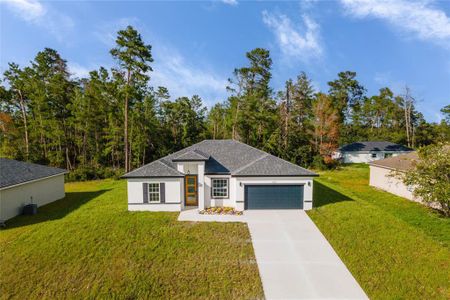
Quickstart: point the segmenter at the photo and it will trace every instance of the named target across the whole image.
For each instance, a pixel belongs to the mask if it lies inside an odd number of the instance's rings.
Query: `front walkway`
[[[367,299],[366,295],[325,238],[303,210],[263,210],[245,211],[243,216],[227,216],[199,215],[197,210],[181,211],[179,221],[207,221],[230,222],[246,222],[249,228],[266,299]]]

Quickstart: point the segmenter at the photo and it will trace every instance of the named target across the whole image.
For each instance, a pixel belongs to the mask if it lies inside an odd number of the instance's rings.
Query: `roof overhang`
[[[48,176],[27,181],[26,181],[19,183],[2,187],[0,187],[0,190],[4,190],[27,184],[47,179],[58,176],[67,174],[69,173],[68,171],[64,171],[64,172],[59,173]]]

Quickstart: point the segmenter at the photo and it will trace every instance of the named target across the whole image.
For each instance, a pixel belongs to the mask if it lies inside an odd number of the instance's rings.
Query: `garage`
[[[303,209],[304,191],[303,193],[304,185],[245,185],[245,209],[251,210],[252,209]]]

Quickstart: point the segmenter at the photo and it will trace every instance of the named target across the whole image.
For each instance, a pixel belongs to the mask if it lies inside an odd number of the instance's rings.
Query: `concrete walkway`
[[[199,215],[196,210],[182,212],[178,220],[192,221],[247,222],[250,232],[266,299],[364,299],[368,298],[331,246],[305,212],[300,210],[265,210],[245,211],[243,216],[210,216]]]

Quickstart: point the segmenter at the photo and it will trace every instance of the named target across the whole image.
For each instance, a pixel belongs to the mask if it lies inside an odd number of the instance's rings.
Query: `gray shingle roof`
[[[161,160],[157,160],[150,163],[132,171],[124,175],[123,177],[128,178],[154,177],[184,177],[184,175],[172,166],[165,163],[166,162]]]
[[[240,142],[233,140],[205,140],[162,158],[124,175],[123,178],[144,177],[179,177],[185,175],[177,171],[175,161],[192,157],[192,153],[200,153],[210,158],[205,161],[205,174],[229,174],[237,176],[316,176],[316,174],[308,170],[271,155],[265,152]],[[166,167],[162,168],[157,162],[163,163]]]
[[[413,151],[413,149],[397,144],[385,141],[369,141],[367,142],[356,142],[342,146],[339,150],[342,152],[348,152],[357,151],[361,152],[378,151]]]
[[[3,158],[0,158],[0,188],[4,188],[18,184],[51,176],[59,174],[67,173],[67,171],[63,169],[41,165],[32,163]]]
[[[173,158],[172,161],[204,161],[208,160],[210,156],[204,153],[199,150],[195,149],[196,150],[189,151],[181,154],[176,157]]]

